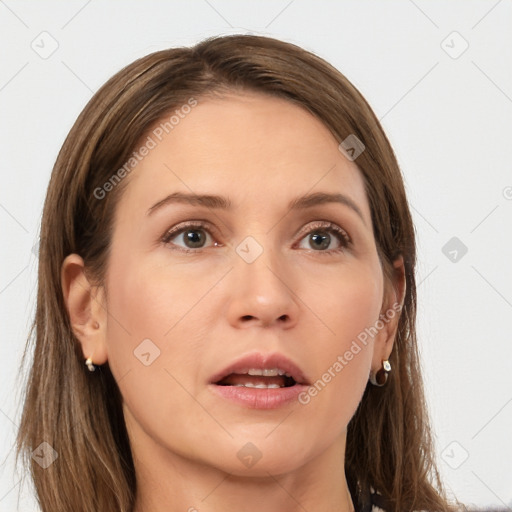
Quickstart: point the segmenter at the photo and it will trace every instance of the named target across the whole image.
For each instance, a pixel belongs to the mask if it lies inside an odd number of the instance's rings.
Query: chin
[[[275,454],[268,458],[263,457],[251,466],[246,467],[241,463],[234,463],[220,469],[234,476],[241,477],[262,478],[277,477],[277,476],[290,473],[300,468],[303,462],[295,459],[290,459],[290,454],[283,454],[280,457]]]
[[[218,452],[214,456],[212,463],[220,469],[237,476],[254,477],[264,477],[275,476],[292,472],[304,465],[309,451],[299,439],[295,442],[289,438],[287,443],[277,436],[272,442],[264,437],[268,435],[268,431],[262,436],[257,438],[252,437],[253,441],[248,441],[252,436],[244,436],[243,440],[230,442],[230,447]]]

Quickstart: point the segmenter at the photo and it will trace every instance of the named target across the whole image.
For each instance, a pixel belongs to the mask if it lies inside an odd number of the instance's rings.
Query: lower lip
[[[297,384],[293,386],[280,388],[253,388],[238,386],[223,386],[210,383],[209,387],[216,395],[248,408],[255,409],[276,409],[287,405],[294,401],[298,401],[298,395],[303,391],[307,390],[308,386]]]

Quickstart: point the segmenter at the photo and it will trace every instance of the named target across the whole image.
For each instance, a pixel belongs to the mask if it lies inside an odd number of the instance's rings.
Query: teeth
[[[291,375],[278,368],[268,369],[258,369],[252,368],[247,371],[248,375],[258,376],[280,376],[284,375],[288,377],[291,377]]]
[[[236,384],[235,387],[242,387],[255,388],[264,389],[271,388],[273,389],[280,388],[282,387],[277,384],[271,384],[267,385],[263,384],[257,384],[249,383],[249,382],[245,384]]]

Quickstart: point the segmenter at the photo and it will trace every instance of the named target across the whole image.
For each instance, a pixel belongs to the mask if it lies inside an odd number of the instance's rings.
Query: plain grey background
[[[51,170],[58,151],[74,121],[93,93],[121,67],[149,52],[173,46],[189,45],[211,35],[249,32],[277,37],[309,49],[332,63],[357,86],[377,114],[397,154],[403,172],[416,227],[418,246],[418,334],[440,468],[447,488],[466,504],[512,508],[512,328],[512,1],[428,1],[424,0],[326,1],[301,0],[251,1],[217,0],[126,2],[99,0],[61,2],[0,0],[0,119],[1,175],[0,198],[1,253],[0,298],[2,334],[0,348],[0,510],[5,512],[18,510],[37,511],[31,489],[20,486],[20,475],[13,472],[13,443],[20,411],[19,390],[15,388],[17,370],[34,307],[37,280],[36,251],[41,211]]]

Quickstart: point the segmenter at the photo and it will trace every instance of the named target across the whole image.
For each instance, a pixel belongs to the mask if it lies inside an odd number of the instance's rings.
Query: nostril
[[[240,317],[243,322],[246,322],[257,319],[258,318],[252,315],[244,315]],[[279,322],[289,322],[290,318],[289,315],[285,314],[282,315],[277,318],[278,323]]]

